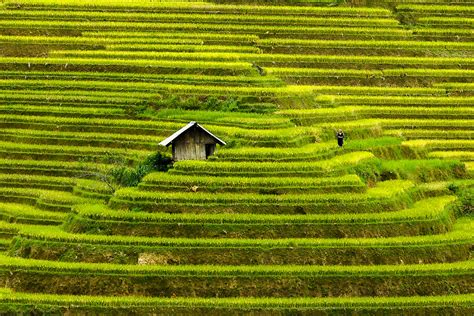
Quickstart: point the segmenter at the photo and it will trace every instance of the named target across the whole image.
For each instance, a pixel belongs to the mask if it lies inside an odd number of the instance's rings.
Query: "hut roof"
[[[191,122],[161,142],[159,144],[163,146],[168,146],[176,139],[181,135],[194,126],[206,133],[214,139],[215,139],[216,143],[220,144],[221,145],[226,145],[226,143],[213,134],[196,122],[195,121],[191,121]]]

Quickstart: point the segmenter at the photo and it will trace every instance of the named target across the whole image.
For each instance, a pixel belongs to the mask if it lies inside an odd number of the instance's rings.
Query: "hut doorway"
[[[215,144],[206,144],[205,147],[205,153],[206,159],[214,153],[216,146]]]

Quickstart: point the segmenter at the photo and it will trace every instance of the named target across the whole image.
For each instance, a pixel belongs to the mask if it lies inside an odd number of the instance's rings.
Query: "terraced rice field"
[[[474,51],[473,38],[474,4],[471,0],[383,1],[351,1],[317,0],[246,1],[0,0],[0,305],[0,314],[226,315],[474,315],[474,229],[473,206],[474,147]],[[206,161],[178,161],[167,171],[171,151],[157,144],[190,121],[197,121],[228,143]],[[345,146],[338,148],[334,132],[341,128],[346,133]]]

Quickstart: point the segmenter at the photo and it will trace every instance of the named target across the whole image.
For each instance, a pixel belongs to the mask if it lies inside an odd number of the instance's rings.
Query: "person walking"
[[[341,147],[343,146],[344,140],[344,131],[343,133],[342,129],[339,129],[337,133],[337,138],[338,146]]]

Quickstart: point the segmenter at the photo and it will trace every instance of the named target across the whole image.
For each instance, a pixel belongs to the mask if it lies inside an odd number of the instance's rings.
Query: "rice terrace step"
[[[474,43],[474,0],[0,0],[0,315],[474,315]]]

